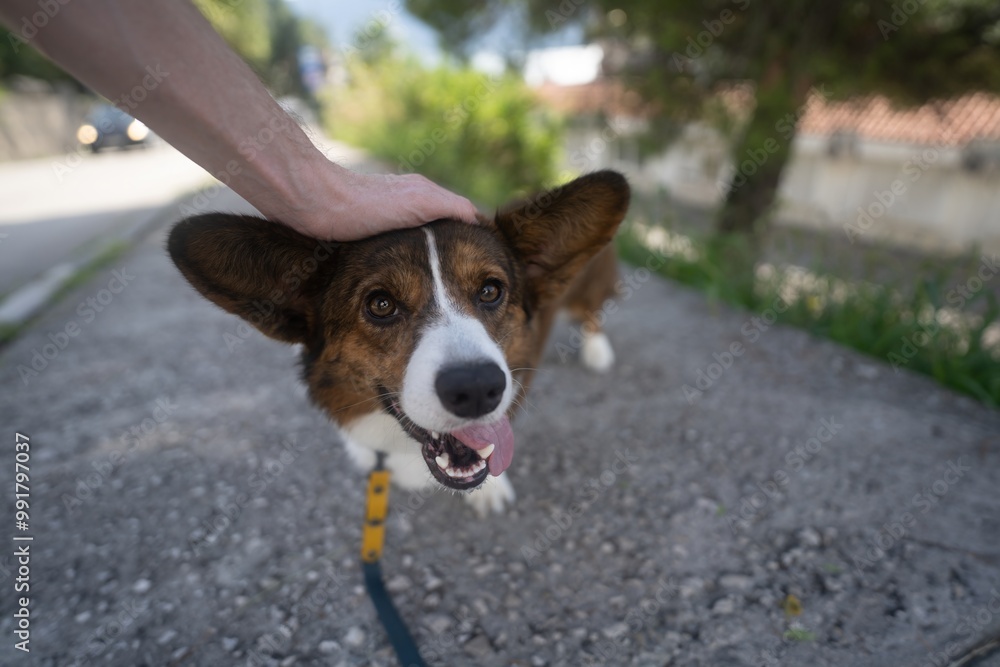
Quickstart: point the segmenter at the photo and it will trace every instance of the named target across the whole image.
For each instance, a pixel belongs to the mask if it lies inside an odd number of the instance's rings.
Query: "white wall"
[[[933,249],[957,250],[976,243],[989,252],[1000,252],[1000,170],[975,173],[963,168],[960,150],[923,146],[861,142],[850,155],[830,156],[828,137],[798,136],[779,190],[780,204],[776,219],[779,223],[824,228],[847,233],[846,226],[860,240],[886,240]],[[567,141],[567,167],[580,171],[609,167],[625,168],[637,190],[653,191],[665,187],[674,198],[684,203],[707,206],[719,203],[733,172],[726,141],[714,129],[693,124],[661,155],[638,166],[629,150],[628,132],[615,132],[608,127],[576,128]]]
[[[68,152],[77,147],[76,132],[92,100],[69,91],[57,92],[8,92],[0,96],[0,161],[41,157]]]
[[[800,220],[804,224],[845,228],[864,237],[882,238],[929,247],[942,247],[951,250],[977,244],[1000,250],[1000,172],[973,173],[963,167],[960,149],[941,149],[927,146],[868,143],[859,145],[855,155],[832,157],[827,154],[827,137],[807,137],[796,140],[793,160],[786,171],[779,193],[784,203],[779,217],[784,221]]]

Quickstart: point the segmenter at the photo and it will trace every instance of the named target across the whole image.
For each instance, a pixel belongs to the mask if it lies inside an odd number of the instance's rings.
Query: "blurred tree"
[[[16,76],[22,76],[49,81],[73,81],[71,77],[30,46],[30,41],[21,39],[17,31],[11,32],[0,28],[0,82],[11,79]]]
[[[269,39],[271,50],[270,58],[263,77],[275,95],[293,95],[304,98],[310,96],[303,83],[299,70],[299,51],[305,44],[303,23],[291,10],[288,4],[283,0],[268,0],[269,26]]]
[[[227,42],[257,73],[275,96],[293,95],[307,99],[312,97],[302,82],[299,67],[299,52],[304,45],[327,47],[326,33],[314,22],[298,17],[287,0],[194,0],[195,4]]]
[[[365,65],[372,66],[383,64],[390,64],[396,60],[405,59],[400,52],[399,44],[394,40],[388,28],[390,19],[381,20],[377,17],[368,24],[356,30],[350,42],[339,49],[343,58],[350,63],[359,60]]]
[[[347,61],[349,85],[328,93],[324,100],[326,111],[324,115],[331,135],[367,149],[390,164],[397,173],[419,172],[478,202],[490,206],[553,184],[561,138],[561,128],[554,118],[538,110],[536,99],[518,75],[490,76],[466,67],[445,64],[429,69],[412,57],[400,54],[384,30],[377,34],[356,37]]]
[[[494,27],[503,14],[511,8],[511,1],[493,2],[483,0],[405,0],[409,12],[422,19],[438,31],[443,45],[454,54],[461,57],[468,55],[467,51],[474,47],[474,40]],[[520,0],[535,10],[536,15],[541,13],[550,6],[534,0]]]
[[[592,38],[604,38],[616,55],[613,71],[664,115],[679,123],[703,113],[704,104],[722,84],[751,83],[754,103],[732,148],[736,171],[717,218],[719,232],[751,232],[773,203],[801,110],[811,90],[839,99],[861,94],[881,93],[902,104],[921,103],[974,90],[1000,91],[1000,4],[993,0],[741,0],[560,0],[507,0],[526,12],[534,32],[552,32],[573,21],[584,24]],[[408,9],[440,31],[444,46],[462,52],[492,23],[497,3],[450,0],[407,0]]]
[[[227,42],[255,71],[276,95],[293,95],[308,97],[299,74],[298,59],[299,49],[304,45],[326,46],[326,34],[314,23],[297,17],[286,0],[192,0],[195,4]],[[71,77],[45,58],[30,46],[31,30],[37,28],[26,22],[25,27],[15,32],[0,30],[0,81],[19,75],[47,81],[67,80],[72,81]]]
[[[238,54],[262,77],[271,63],[272,47],[270,22],[271,18],[271,9],[267,0],[193,0],[193,2],[234,51]]]

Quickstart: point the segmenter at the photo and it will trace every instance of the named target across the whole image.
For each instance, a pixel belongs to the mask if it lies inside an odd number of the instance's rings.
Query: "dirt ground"
[[[1000,632],[1000,414],[919,377],[792,329],[753,323],[754,339],[742,333],[752,315],[706,302],[704,296],[623,266],[635,287],[606,324],[619,361],[605,377],[586,372],[573,357],[576,333],[562,325],[515,430],[519,444],[510,475],[519,499],[506,515],[481,521],[456,496],[394,493],[384,568],[396,601],[429,663],[439,665],[934,666],[950,665]],[[330,424],[306,399],[293,350],[257,335],[241,336],[235,319],[197,297],[167,260],[163,229],[64,299],[0,355],[0,422],[7,428],[2,501],[13,534],[30,535],[30,654],[15,649],[18,565],[12,540],[0,558],[0,663],[7,665],[395,665],[395,660],[363,589],[357,561],[365,475],[350,466]],[[30,529],[14,529],[15,432],[30,436]],[[1000,652],[985,650],[967,665],[1000,666]],[[102,303],[114,269],[128,284]],[[50,357],[37,375],[24,375],[36,352]],[[61,338],[73,322],[78,334]]]

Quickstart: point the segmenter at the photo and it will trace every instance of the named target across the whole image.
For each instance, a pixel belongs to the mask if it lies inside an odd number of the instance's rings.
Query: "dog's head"
[[[327,243],[308,238],[281,224],[247,216],[209,213],[182,221],[172,230],[167,248],[180,271],[203,296],[244,319],[270,337],[304,346],[304,376],[313,400],[344,428],[376,411],[390,415],[419,446],[433,478],[451,489],[478,487],[490,473],[497,475],[510,464],[514,446],[508,416],[539,358],[544,331],[560,296],[589,259],[611,240],[628,207],[629,188],[622,175],[607,171],[591,174],[498,212],[494,218],[475,225],[445,220],[349,243]]]

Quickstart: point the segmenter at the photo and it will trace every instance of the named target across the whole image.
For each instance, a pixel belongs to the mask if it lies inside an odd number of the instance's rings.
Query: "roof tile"
[[[861,138],[877,141],[946,146],[962,146],[974,140],[1000,141],[1000,96],[977,91],[954,99],[932,101],[918,107],[895,108],[886,97],[878,95],[838,102],[827,101],[815,92],[809,99],[799,123],[799,131],[807,134],[826,135],[838,132],[852,132]],[[559,111],[570,114],[601,113],[611,116],[647,115],[650,109],[620,82],[609,79],[599,79],[591,83],[577,86],[542,85],[536,91],[541,100]],[[746,84],[737,84],[720,90],[718,94],[724,105],[738,115],[745,115],[753,105],[752,87]]]

